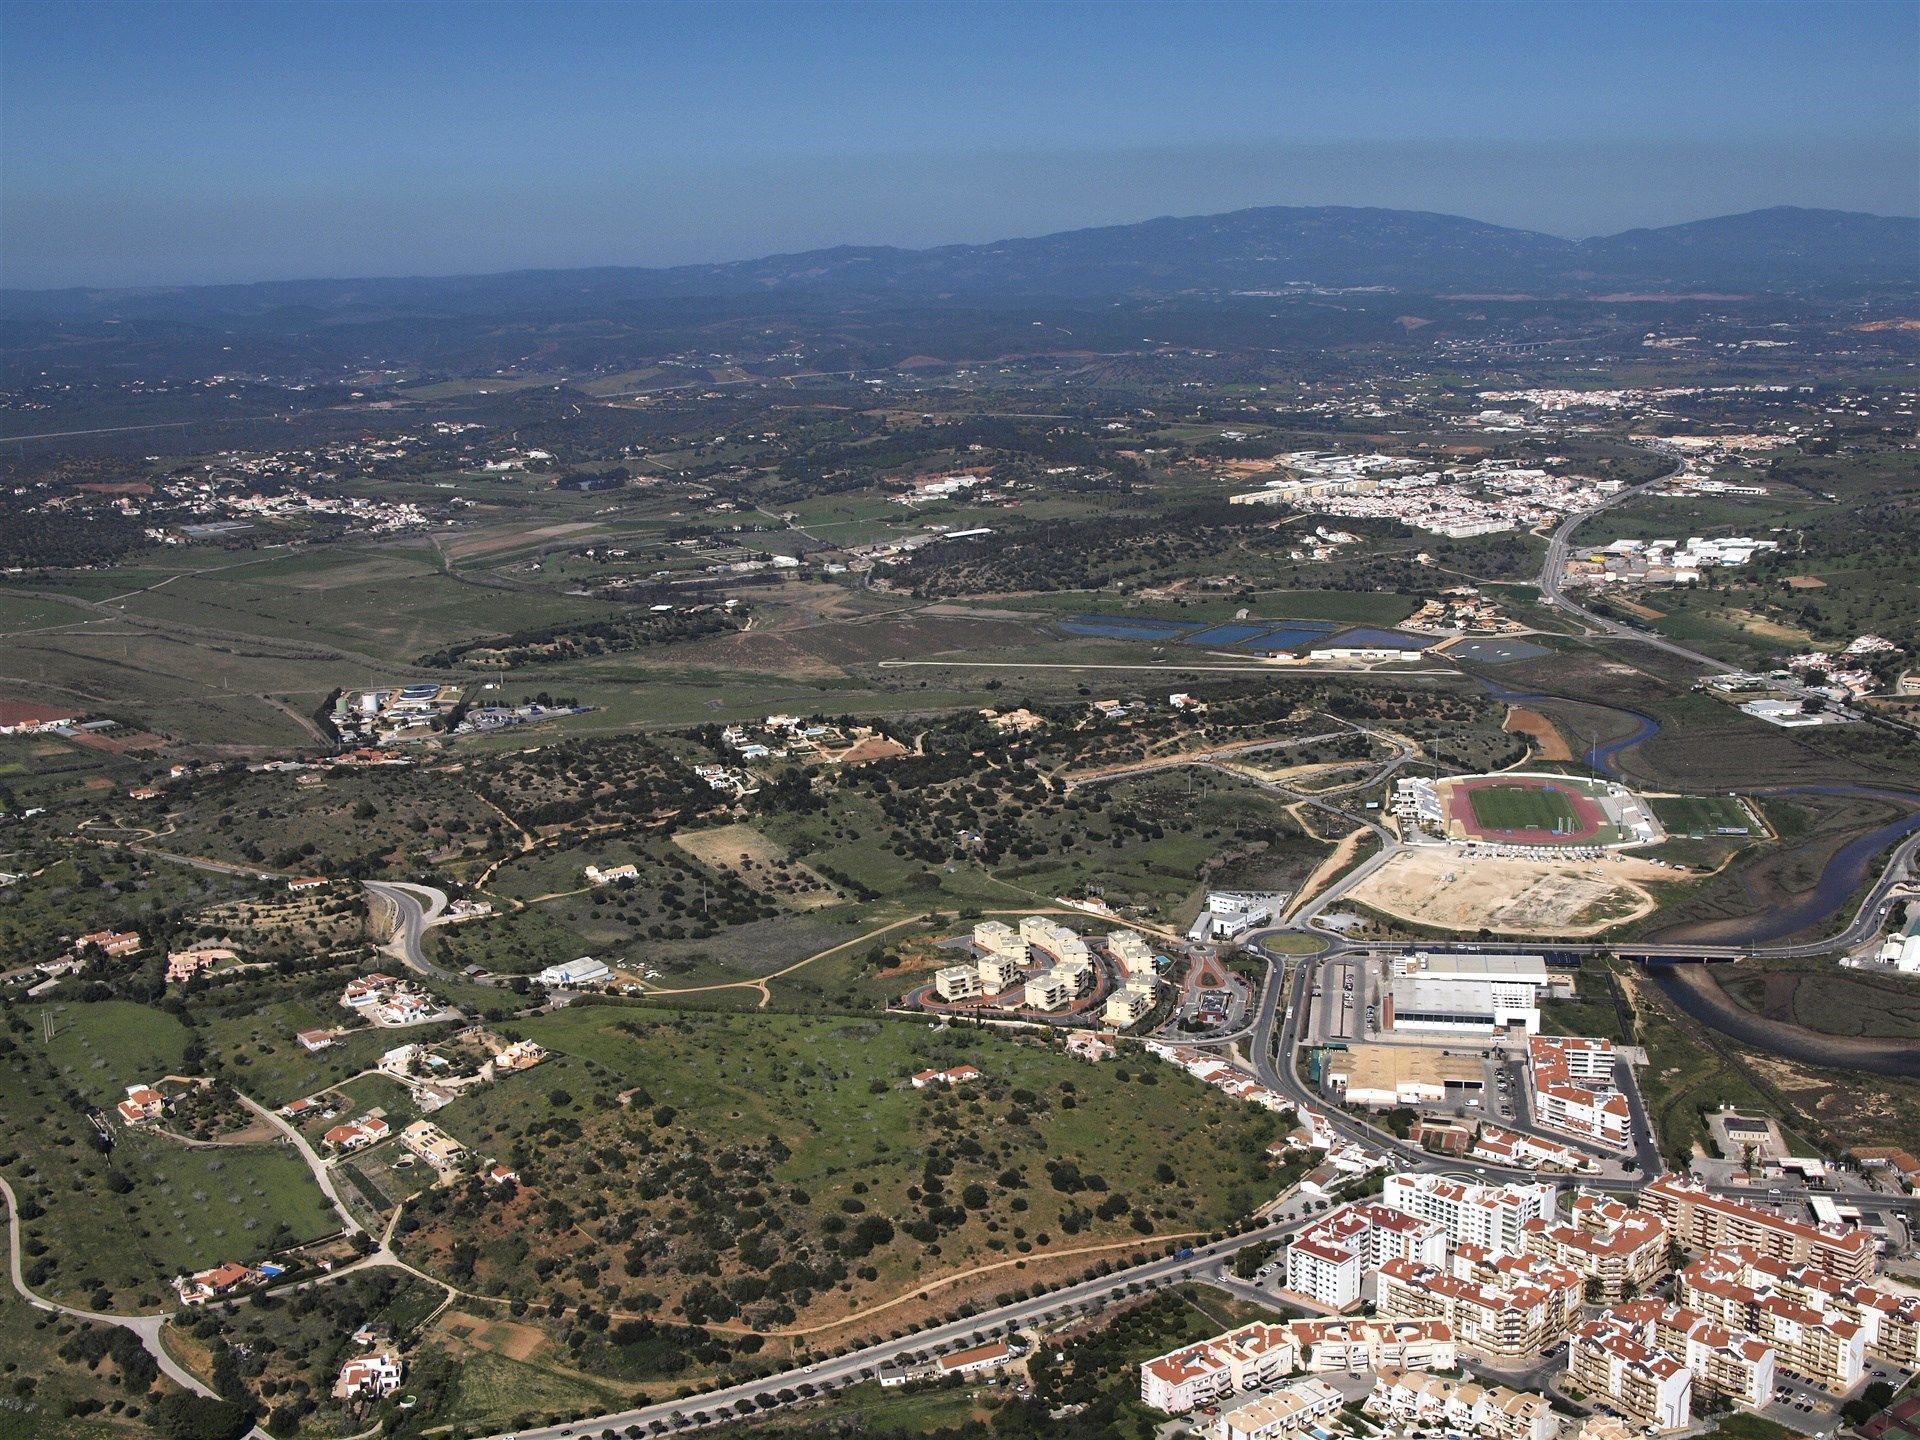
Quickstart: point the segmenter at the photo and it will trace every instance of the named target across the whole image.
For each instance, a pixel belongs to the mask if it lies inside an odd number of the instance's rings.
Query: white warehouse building
[[[1571,992],[1570,980],[1550,973],[1543,956],[1514,954],[1439,954],[1417,951],[1394,958],[1381,1018],[1383,1031],[1432,1032],[1495,1038],[1518,1028],[1530,1036],[1540,1029],[1540,1001],[1543,995]]]

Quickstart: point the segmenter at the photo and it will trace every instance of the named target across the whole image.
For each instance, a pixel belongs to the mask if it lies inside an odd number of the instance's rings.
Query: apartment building
[[[1042,972],[1026,980],[1022,993],[1026,1008],[1044,1011],[1062,1009],[1072,1003],[1077,993],[1077,983],[1064,971],[1057,968]]]
[[[1526,1253],[1574,1268],[1594,1290],[1594,1299],[1610,1304],[1633,1298],[1653,1287],[1668,1271],[1668,1236],[1665,1224],[1656,1214],[1631,1208],[1616,1199],[1587,1191],[1575,1195],[1568,1220],[1535,1219],[1524,1226]]]
[[[1513,1391],[1506,1387],[1391,1367],[1380,1370],[1373,1390],[1362,1404],[1365,1415],[1385,1423],[1387,1434],[1403,1433],[1415,1427],[1488,1437],[1492,1440],[1550,1440],[1560,1429],[1545,1395]]]
[[[1318,1379],[1308,1378],[1291,1382],[1279,1390],[1255,1400],[1222,1416],[1214,1431],[1220,1440],[1282,1440],[1314,1430],[1318,1421],[1337,1412],[1345,1401],[1340,1392]]]
[[[1103,1023],[1123,1030],[1137,1023],[1153,1009],[1156,991],[1156,983],[1149,979],[1128,982],[1112,993],[1105,1003],[1102,1014]]]
[[[1566,1267],[1524,1256],[1493,1256],[1472,1246],[1456,1252],[1450,1271],[1402,1259],[1389,1260],[1379,1269],[1376,1314],[1385,1319],[1442,1319],[1449,1324],[1459,1345],[1494,1360],[1530,1362],[1563,1339],[1581,1303],[1583,1284],[1580,1275]]]
[[[1029,916],[1020,920],[1019,935],[1023,943],[1043,949],[1057,962],[1091,961],[1083,939],[1073,931],[1045,917]]]
[[[1769,1290],[1810,1308],[1841,1317],[1861,1327],[1866,1355],[1910,1369],[1920,1369],[1920,1295],[1883,1289],[1864,1283],[1842,1282],[1807,1265],[1796,1265],[1737,1247],[1706,1257],[1701,1275],[1709,1269],[1735,1276],[1744,1284]]]
[[[1807,1265],[1843,1281],[1864,1282],[1875,1274],[1876,1258],[1872,1237],[1865,1230],[1820,1226],[1784,1217],[1761,1206],[1714,1195],[1698,1183],[1667,1175],[1647,1185],[1641,1193],[1639,1207],[1663,1218],[1676,1242],[1691,1250],[1711,1251],[1740,1245],[1768,1257]]]
[[[982,993],[980,973],[973,967],[965,964],[941,968],[935,975],[935,992],[942,1001],[955,1002],[978,998]]]
[[[1631,1141],[1631,1114],[1626,1098],[1615,1090],[1615,1054],[1609,1040],[1580,1037],[1551,1037],[1535,1035],[1529,1039],[1529,1072],[1532,1111],[1535,1121],[1543,1127],[1614,1148],[1625,1148]]]
[[[1141,935],[1131,929],[1110,932],[1105,941],[1105,949],[1128,979],[1152,978],[1156,972],[1153,950]]]
[[[1773,1348],[1779,1369],[1835,1394],[1844,1394],[1860,1381],[1865,1371],[1866,1329],[1861,1322],[1824,1306],[1818,1291],[1777,1286],[1765,1270],[1748,1263],[1749,1256],[1726,1254],[1706,1257],[1680,1270],[1676,1283],[1677,1302],[1731,1328],[1748,1330]]]
[[[1446,1232],[1440,1224],[1376,1203],[1364,1202],[1341,1207],[1295,1238],[1286,1251],[1286,1288],[1337,1311],[1358,1301],[1365,1273],[1379,1268],[1388,1259],[1399,1258],[1432,1268],[1444,1264],[1447,1252]]]
[[[1498,1186],[1473,1184],[1425,1174],[1397,1174],[1387,1177],[1380,1200],[1386,1206],[1442,1225],[1453,1244],[1472,1244],[1497,1253],[1518,1254],[1526,1252],[1525,1227],[1532,1219],[1551,1220],[1556,1214],[1557,1187],[1549,1183],[1506,1184]]]
[[[976,968],[981,992],[988,994],[997,994],[1021,985],[1025,972],[1024,962],[1006,956],[990,955],[980,961]]]
[[[1664,1433],[1682,1430],[1691,1424],[1693,1372],[1672,1355],[1653,1348],[1636,1339],[1632,1329],[1601,1316],[1575,1328],[1568,1347],[1568,1375],[1574,1387],[1590,1397],[1600,1397],[1632,1423]]]
[[[1229,1392],[1272,1383],[1296,1371],[1299,1349],[1287,1326],[1257,1322],[1212,1339],[1144,1361],[1141,1366],[1141,1398],[1144,1404],[1168,1414],[1185,1414]]]
[[[1359,1374],[1388,1365],[1408,1369],[1452,1369],[1458,1361],[1451,1329],[1439,1321],[1393,1322],[1374,1320],[1310,1319],[1275,1325],[1261,1321],[1141,1363],[1141,1398],[1145,1404],[1170,1414],[1186,1413],[1227,1393],[1271,1384],[1302,1369],[1318,1373]]]
[[[1409,1370],[1448,1370],[1457,1366],[1457,1349],[1450,1324],[1440,1320],[1394,1321],[1371,1319],[1326,1318],[1291,1321],[1286,1328],[1299,1350],[1298,1368],[1311,1372],[1359,1375],[1389,1366]]]
[[[1018,931],[998,920],[987,920],[974,925],[971,936],[973,945],[983,956],[1007,959],[1024,966],[1028,958],[1027,944]]]
[[[1776,1382],[1777,1358],[1772,1348],[1751,1332],[1731,1329],[1693,1309],[1653,1299],[1640,1299],[1617,1306],[1603,1316],[1627,1330],[1639,1343],[1674,1356],[1694,1374],[1694,1391],[1722,1394],[1737,1403],[1760,1409],[1771,1402]]]

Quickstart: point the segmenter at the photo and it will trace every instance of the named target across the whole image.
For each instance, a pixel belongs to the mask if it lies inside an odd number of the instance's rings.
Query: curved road
[[[19,1204],[9,1184],[0,1178],[0,1195],[4,1195],[8,1208],[11,1280],[15,1289],[28,1304],[39,1310],[98,1324],[114,1326],[128,1330],[139,1338],[143,1346],[154,1358],[162,1374],[185,1390],[210,1399],[220,1398],[213,1391],[172,1358],[162,1343],[161,1334],[171,1317],[170,1313],[131,1316],[85,1310],[44,1299],[29,1287],[24,1278],[22,1262],[22,1242]]]
[[[1579,620],[1597,633],[1646,644],[1713,672],[1727,669],[1726,663],[1687,648],[1641,628],[1598,615],[1568,597],[1563,588],[1563,572],[1574,531],[1586,521],[1629,500],[1657,489],[1682,471],[1684,462],[1662,447],[1644,447],[1674,459],[1669,469],[1652,479],[1624,489],[1588,509],[1568,514],[1551,534],[1538,583],[1543,601]]]
[[[393,917],[392,936],[386,949],[409,967],[432,978],[451,981],[458,978],[453,972],[433,964],[425,958],[421,941],[426,929],[436,922],[448,904],[447,894],[435,888],[410,882],[364,881],[363,885],[378,905],[390,910]]]

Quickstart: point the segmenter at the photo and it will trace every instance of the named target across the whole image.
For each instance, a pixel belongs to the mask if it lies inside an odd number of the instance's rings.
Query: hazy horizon
[[[1576,238],[1784,205],[1898,215],[1920,214],[1920,115],[1910,78],[1920,50],[1920,8],[1903,4],[1055,5],[342,5],[104,4],[83,9],[16,2],[0,9],[0,107],[8,156],[0,223],[0,284],[16,288],[175,285],[723,262],[846,244],[922,248],[1268,205],[1349,205],[1433,211]]]

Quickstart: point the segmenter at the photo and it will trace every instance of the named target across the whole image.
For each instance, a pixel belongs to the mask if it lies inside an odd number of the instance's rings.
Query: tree
[[[253,1416],[245,1406],[230,1401],[212,1400],[189,1394],[173,1394],[156,1401],[148,1412],[154,1429],[167,1440],[238,1440],[252,1428]]]

